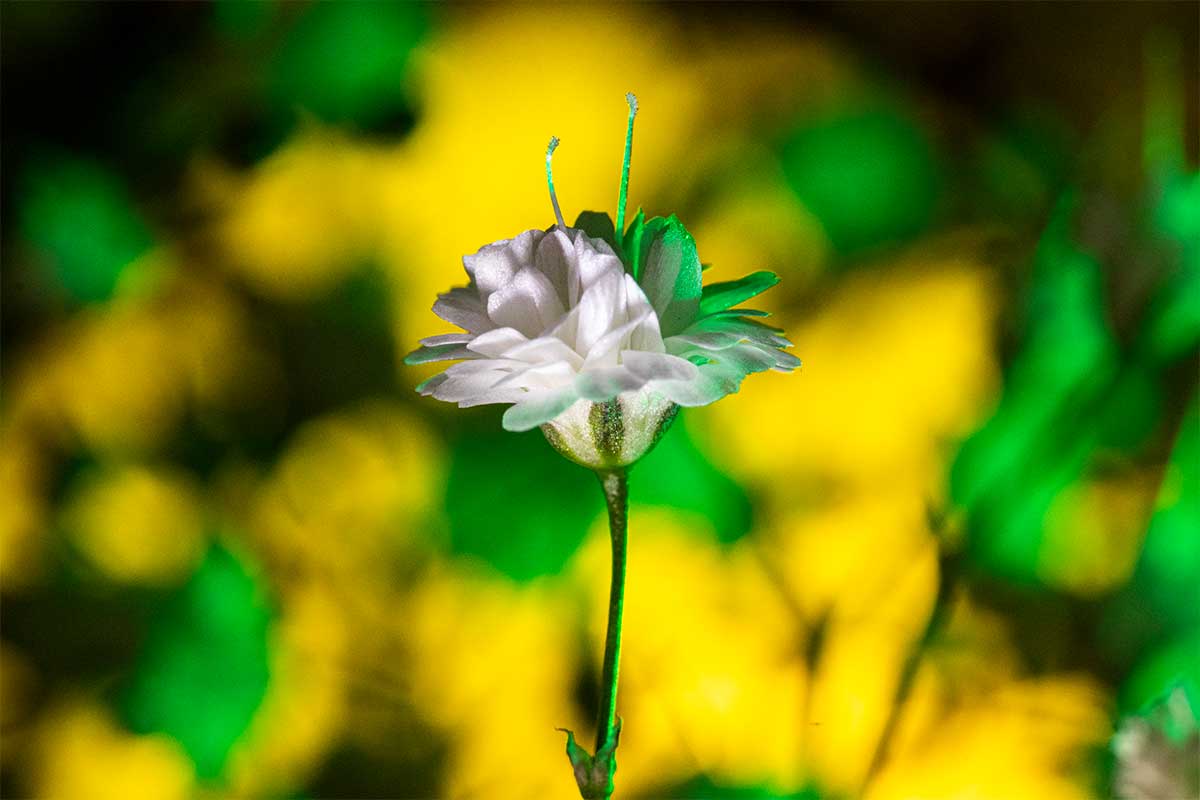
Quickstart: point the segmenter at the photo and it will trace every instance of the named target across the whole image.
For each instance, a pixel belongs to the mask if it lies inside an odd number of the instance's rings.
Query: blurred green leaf
[[[711,522],[719,540],[723,542],[734,542],[750,531],[752,522],[752,505],[743,488],[709,461],[694,443],[685,425],[676,423],[630,473],[630,504],[672,508],[701,515]]]
[[[1119,711],[1126,714],[1137,713],[1178,686],[1183,686],[1193,709],[1200,709],[1200,628],[1188,635],[1180,636],[1155,649],[1142,659],[1131,675],[1121,687],[1118,696]]]
[[[1171,253],[1172,265],[1151,305],[1144,335],[1150,352],[1157,361],[1166,362],[1180,357],[1200,346],[1200,172],[1189,176],[1177,175],[1167,180],[1162,196],[1154,211],[1154,229],[1165,241]]]
[[[200,778],[210,780],[220,776],[232,746],[247,728],[265,693],[268,681],[268,635],[270,612],[257,581],[238,557],[222,546],[214,546],[190,581],[175,595],[156,609],[151,630],[121,703],[128,726],[137,733],[164,733],[176,739],[192,759]]]
[[[963,444],[950,473],[952,499],[969,513],[972,557],[988,570],[1022,581],[1034,582],[1046,515],[1057,494],[1083,475],[1096,448],[1106,439],[1139,438],[1149,429],[1146,419],[1154,420],[1154,395],[1132,377],[1124,392],[1112,392],[1119,371],[1116,344],[1105,319],[1102,276],[1099,263],[1075,244],[1069,230],[1075,203],[1068,197],[1061,202],[1038,246],[1035,256],[1022,348],[1007,373],[1001,402],[992,418]],[[1133,429],[1121,421],[1121,414],[1135,417]]]
[[[425,35],[428,27],[428,6],[418,3],[320,2],[308,6],[287,37],[279,51],[272,69],[272,91],[276,103],[284,109],[301,108],[328,122],[349,122],[367,125],[394,114],[398,108],[406,106],[405,77],[412,51]]]
[[[104,301],[112,297],[133,263],[151,248],[153,240],[149,230],[139,216],[125,187],[116,175],[97,164],[80,159],[64,158],[38,164],[28,170],[20,217],[22,231],[31,244],[47,257],[55,279],[74,299],[84,302]]]
[[[844,255],[917,236],[924,231],[933,219],[941,190],[939,173],[934,151],[923,130],[906,115],[889,109],[855,110],[809,122],[795,131],[785,142],[782,153],[785,176],[795,193],[821,224],[835,249]]]
[[[449,518],[451,547],[454,553],[478,557],[511,578],[522,581],[560,572],[603,509],[603,494],[595,475],[566,461],[545,440],[540,431],[515,434],[497,429],[464,436],[453,447],[444,505]]]
[[[1136,589],[1145,602],[1151,603],[1157,616],[1177,629],[1200,626],[1200,602],[1196,596],[1200,591],[1200,405],[1193,399],[1191,410],[1184,420],[1164,476],[1155,511],[1150,524],[1133,580]]]
[[[983,136],[973,157],[979,193],[978,212],[1019,223],[1032,223],[1043,220],[1069,173],[1072,159],[1072,138],[1063,119],[1054,112],[1042,113],[1029,109],[1023,109],[1003,119],[995,131]]]

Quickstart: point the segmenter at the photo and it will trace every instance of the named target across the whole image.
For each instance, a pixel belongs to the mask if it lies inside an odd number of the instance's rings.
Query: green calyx
[[[641,394],[601,402],[581,404],[542,426],[543,433],[553,448],[570,460],[596,472],[617,469],[633,465],[653,448],[671,426],[680,408],[661,397]]]
[[[619,742],[621,726],[621,721],[618,717],[611,736],[605,744],[593,755],[577,743],[573,731],[561,728],[557,729],[567,734],[566,752],[571,763],[581,796],[585,800],[605,800],[612,795],[614,788],[614,777],[616,769],[615,753]]]

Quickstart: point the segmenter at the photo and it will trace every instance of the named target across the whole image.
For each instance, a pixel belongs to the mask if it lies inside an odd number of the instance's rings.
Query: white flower
[[[703,406],[737,390],[746,374],[770,369],[792,371],[800,362],[780,349],[791,345],[778,331],[747,318],[763,313],[730,307],[768,288],[778,280],[771,273],[757,273],[738,281],[701,288],[700,266],[691,237],[675,218],[644,221],[640,214],[622,240],[624,263],[609,243],[577,228],[553,227],[546,231],[532,230],[487,246],[463,260],[470,283],[440,295],[432,310],[465,331],[426,338],[407,363],[461,360],[419,386],[419,392],[463,407],[495,403],[512,403],[502,418],[505,429],[519,432],[541,426],[552,444],[574,460],[597,469],[631,464],[651,447],[681,406]]]

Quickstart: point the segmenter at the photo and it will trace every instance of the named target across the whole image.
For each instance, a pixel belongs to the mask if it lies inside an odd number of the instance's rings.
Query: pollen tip
[[[560,143],[560,139],[556,136],[552,136],[549,142],[547,149],[547,156],[551,156]]]
[[[638,101],[636,95],[631,92],[626,92],[626,99],[632,114],[636,115],[638,108]]]

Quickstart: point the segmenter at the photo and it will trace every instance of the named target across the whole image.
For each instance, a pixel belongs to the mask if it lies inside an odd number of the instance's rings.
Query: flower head
[[[769,369],[791,371],[800,361],[781,350],[791,345],[778,331],[751,319],[765,313],[733,307],[777,283],[776,275],[760,271],[738,281],[701,286],[701,266],[692,237],[676,217],[646,219],[640,211],[620,237],[608,216],[585,211],[571,228],[564,225],[553,190],[549,159],[557,140],[552,140],[546,162],[552,200],[559,224],[491,244],[462,259],[470,282],[439,296],[432,310],[441,318],[462,328],[463,332],[430,337],[405,360],[409,363],[461,360],[419,386],[420,393],[464,406],[510,402],[502,422],[506,429],[519,432],[541,426],[550,442],[568,457],[594,469],[632,464],[654,444],[681,406],[703,406],[737,390],[745,375]]]

